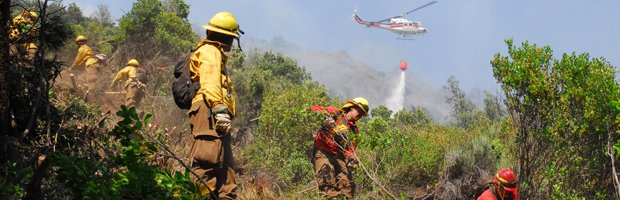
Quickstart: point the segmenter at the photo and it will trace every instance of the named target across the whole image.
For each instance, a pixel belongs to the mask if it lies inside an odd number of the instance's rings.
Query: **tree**
[[[296,61],[290,58],[286,57],[279,53],[265,52],[260,59],[257,64],[258,68],[268,73],[272,76],[278,76],[286,78],[291,81],[295,84],[299,84],[305,81],[310,79],[310,74],[306,72],[304,67],[298,65]]]
[[[50,92],[53,84],[52,80],[58,75],[62,65],[56,59],[58,50],[63,46],[64,42],[71,33],[69,27],[61,18],[64,8],[57,3],[48,4],[48,0],[32,2],[28,1],[20,1],[12,5],[9,1],[2,1],[1,5],[2,13],[0,20],[3,32],[0,41],[2,45],[0,79],[0,111],[2,138],[2,155],[0,168],[7,172],[5,160],[14,161],[14,157],[19,157],[18,160],[39,161],[36,166],[31,168],[32,172],[28,186],[25,190],[24,199],[38,199],[42,196],[41,185],[44,174],[49,166],[45,156],[53,146],[52,132],[58,129],[60,122],[56,107],[50,102]],[[26,141],[24,146],[28,146],[30,153],[22,154],[21,149],[5,149],[6,135],[15,138],[10,141]],[[36,12],[38,16],[37,20],[19,20],[9,23],[11,10],[17,14]],[[15,182],[4,179],[0,196],[4,196],[4,188],[13,186]],[[6,30],[11,30],[13,34],[9,38]],[[37,158],[29,155],[43,155]],[[24,195],[23,192],[13,197]]]
[[[474,104],[470,100],[465,97],[465,93],[460,89],[459,82],[454,76],[451,76],[443,87],[444,89],[449,91],[451,95],[446,98],[446,102],[452,106],[452,111],[450,115],[455,121],[457,126],[466,129],[473,125],[478,120],[476,115],[477,109]]]
[[[483,100],[484,106],[484,111],[486,115],[486,117],[492,121],[496,121],[500,120],[505,116],[506,112],[501,101],[500,100],[499,96],[493,94],[487,91],[485,91],[485,99]]]
[[[5,156],[7,155],[5,146],[6,142],[6,136],[11,129],[10,124],[10,113],[9,88],[6,83],[7,83],[7,72],[9,68],[9,43],[8,39],[9,31],[8,31],[10,15],[10,10],[11,0],[4,0],[0,2],[0,26],[2,27],[0,30],[0,99],[0,150],[1,148],[0,164],[4,164],[5,159],[6,160]]]
[[[384,120],[388,120],[390,119],[393,112],[393,111],[388,108],[384,105],[380,105],[376,107],[372,109],[371,109],[370,113],[373,118],[376,117],[383,118]]]
[[[114,23],[112,19],[111,14],[107,5],[99,5],[96,11],[92,15],[92,19],[97,22],[103,26],[114,26]]]
[[[518,131],[517,137],[519,177],[523,189],[522,196],[528,199],[553,198],[564,199],[582,196],[587,199],[598,198],[617,198],[612,181],[614,174],[610,174],[611,161],[618,158],[606,157],[612,141],[616,141],[619,137],[617,133],[618,127],[613,124],[615,116],[618,112],[611,109],[610,102],[620,97],[618,84],[615,80],[616,68],[603,58],[590,58],[588,54],[563,54],[561,59],[554,59],[552,50],[549,46],[539,47],[525,42],[519,47],[513,45],[513,40],[509,39],[505,41],[508,47],[508,56],[495,55],[491,63],[494,75],[500,84],[505,95],[509,114]]]
[[[426,124],[432,121],[425,110],[423,108],[419,107],[413,107],[409,110],[404,109],[399,111],[394,114],[394,118],[396,122],[401,124],[402,125],[413,125]]]
[[[144,57],[149,57],[156,54],[159,50],[170,50],[170,53],[175,52],[180,53],[189,51],[198,36],[192,31],[191,27],[186,18],[189,12],[186,4],[181,0],[176,0],[168,6],[174,11],[167,10],[159,0],[139,0],[133,4],[132,10],[125,15],[120,19],[119,26],[123,34],[119,40],[125,41],[143,51]],[[161,48],[152,48],[153,42]]]
[[[70,29],[61,16],[64,12],[64,8],[60,4],[54,3],[48,5],[47,1],[39,3],[29,2],[20,2],[19,8],[33,8],[29,10],[39,13],[39,18],[28,32],[21,33],[18,39],[11,41],[9,45],[16,49],[16,53],[12,54],[7,60],[6,85],[12,90],[9,96],[12,115],[17,126],[14,130],[20,133],[30,133],[32,137],[37,137],[32,130],[38,126],[37,121],[42,117],[49,119],[53,118],[50,112],[54,107],[50,105],[49,98],[49,90],[51,87],[51,80],[57,76],[62,66],[60,62],[55,60],[54,53],[62,47],[68,36],[72,34]],[[23,56],[26,50],[24,46],[33,44],[37,46],[36,56],[29,60],[25,60]],[[46,120],[47,125],[52,122]],[[15,13],[21,13],[21,10]]]
[[[189,5],[188,5],[182,0],[165,0],[163,3],[165,7],[168,11],[173,13],[178,17],[186,20],[189,14]]]
[[[74,3],[71,3],[67,6],[66,11],[67,9],[66,14],[63,15],[63,18],[66,23],[71,24],[76,24],[84,26],[86,26],[86,20],[81,9]]]

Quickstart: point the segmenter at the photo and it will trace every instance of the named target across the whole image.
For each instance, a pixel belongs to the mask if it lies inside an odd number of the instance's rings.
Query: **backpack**
[[[135,76],[135,80],[136,80],[143,84],[147,84],[148,80],[148,75],[147,77],[146,70],[144,68],[140,67],[138,68],[137,69],[137,73],[138,71],[136,78]]]
[[[95,54],[93,57],[97,59],[100,64],[104,66],[107,66],[107,55],[102,53],[97,53],[99,54]]]
[[[103,66],[107,66],[107,59],[108,61],[107,55],[101,52],[98,47],[93,45],[91,48],[94,52],[94,55],[92,57],[98,60],[98,63]]]
[[[191,80],[192,73],[190,70],[189,61],[193,52],[188,55],[184,56],[185,57],[174,66],[174,80],[172,84],[172,93],[176,104],[178,108],[185,109],[190,109],[192,104],[192,100],[195,96],[197,92],[200,88],[200,83],[193,83]]]

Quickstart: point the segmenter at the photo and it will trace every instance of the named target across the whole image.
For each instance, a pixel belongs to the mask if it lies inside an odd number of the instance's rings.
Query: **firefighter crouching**
[[[490,183],[489,188],[480,195],[477,200],[519,200],[518,193],[518,182],[514,173],[510,168],[504,168],[497,172],[493,179],[493,182]]]
[[[129,108],[134,107],[140,107],[141,102],[145,94],[145,79],[146,75],[140,66],[138,61],[135,59],[131,59],[123,69],[118,72],[112,82],[110,87],[114,87],[120,79],[127,79],[124,85],[124,88],[126,92],[125,106]]]
[[[76,37],[75,41],[79,48],[77,54],[71,67],[70,68],[71,72],[76,74],[79,78],[80,82],[86,84],[87,94],[90,92],[96,92],[96,86],[99,74],[99,69],[100,67],[98,59],[94,55],[94,51],[87,43],[87,39],[84,35],[80,35]]]
[[[324,108],[330,115],[324,122],[318,133],[314,139],[315,150],[314,157],[314,166],[318,187],[329,199],[336,198],[340,195],[344,195],[348,199],[352,199],[354,195],[355,186],[352,180],[351,168],[358,164],[358,160],[354,157],[356,147],[354,141],[349,138],[349,133],[358,135],[358,129],[355,122],[367,115],[369,106],[367,100],[361,97],[358,97],[351,100],[346,101],[345,105],[339,110],[331,107]]]

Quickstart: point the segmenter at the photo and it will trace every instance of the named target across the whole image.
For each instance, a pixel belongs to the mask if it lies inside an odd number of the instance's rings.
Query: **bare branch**
[[[607,155],[609,155],[611,162],[611,166],[612,172],[611,176],[613,177],[614,182],[614,186],[619,197],[620,197],[620,180],[619,182],[617,171],[616,173],[614,150],[612,147],[612,139],[611,132],[609,129],[609,125],[607,125],[608,140],[607,149]]]
[[[391,197],[392,199],[397,200],[399,199],[395,196],[387,189],[367,170],[365,166],[361,161],[359,157],[357,156],[357,152],[354,151],[353,156],[353,157],[358,163],[366,175],[371,179],[374,184],[378,186],[381,190],[383,192]],[[346,151],[346,149],[338,143],[336,142],[334,142],[341,151]],[[348,143],[350,146],[352,143],[348,137],[343,137],[347,144]]]

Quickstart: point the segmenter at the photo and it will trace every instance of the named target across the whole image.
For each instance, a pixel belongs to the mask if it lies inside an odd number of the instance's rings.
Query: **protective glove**
[[[332,130],[332,129],[337,126],[336,125],[335,120],[331,117],[327,117],[323,122],[323,127],[324,127],[328,130]]]
[[[231,125],[231,122],[230,115],[225,113],[219,113],[221,114],[216,114],[215,118],[216,122],[216,130],[218,133],[225,134],[229,134],[229,130]]]
[[[351,168],[355,168],[359,163],[359,161],[352,156],[350,156],[346,158],[346,163],[347,167]]]

